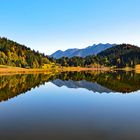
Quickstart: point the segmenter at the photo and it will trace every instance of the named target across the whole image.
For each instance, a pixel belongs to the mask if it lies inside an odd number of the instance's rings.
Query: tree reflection
[[[58,86],[60,86],[63,84],[63,85],[68,87],[69,88],[85,88],[89,90],[95,89],[92,91],[101,93],[104,92],[111,92],[130,93],[136,91],[140,89],[140,74],[136,74],[134,71],[128,72],[122,71],[104,72],[94,71],[92,72],[65,72],[59,73],[55,75],[41,74],[14,75],[6,76],[0,76],[0,102],[5,101],[25,92],[29,91],[33,88],[38,87],[46,82],[50,81]],[[70,87],[70,86],[71,85],[65,82],[69,81],[74,86]],[[57,85],[55,81],[58,80]],[[96,90],[96,86],[98,86],[97,89],[99,90]],[[61,85],[60,85],[60,81],[61,81]]]
[[[85,80],[89,82],[96,83],[107,88],[111,90],[111,91],[124,93],[128,93],[139,90],[140,88],[140,74],[138,74],[133,71],[125,72],[127,71],[120,71],[104,72],[94,71],[92,72],[65,72],[58,75],[57,76],[56,78],[60,79],[64,81],[72,80],[74,81],[78,81]]]
[[[31,90],[32,88],[39,87],[39,85],[45,84],[45,82],[47,82],[51,77],[51,75],[34,74],[29,74],[27,75],[14,75],[0,76],[0,102],[3,101],[7,100],[16,96],[22,93],[24,93]]]

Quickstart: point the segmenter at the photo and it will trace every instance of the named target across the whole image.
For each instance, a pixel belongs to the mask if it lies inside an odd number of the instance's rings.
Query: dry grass
[[[93,68],[79,67],[64,67],[59,70],[64,71],[107,71],[111,69],[106,67],[102,68]]]
[[[136,73],[140,74],[140,64],[138,65],[136,65],[135,70]]]
[[[138,66],[137,64],[135,68],[140,70],[140,64]]]
[[[28,69],[16,67],[12,67],[8,66],[0,65],[0,75],[13,73],[16,74],[21,73],[19,74],[23,74],[38,73],[49,73],[47,74],[52,73],[52,70],[48,69],[44,70],[46,69]]]
[[[49,68],[51,69],[28,69],[16,67],[12,67],[3,65],[0,65],[0,75],[7,74],[24,74],[39,73],[45,73],[49,74],[57,72],[70,71],[109,71],[114,69],[108,68],[110,67],[97,68],[93,68],[77,67],[65,67],[54,69]],[[116,69],[114,70],[121,70],[130,71],[135,70],[136,73],[140,73],[140,65],[137,65],[134,70],[134,68],[130,68]]]
[[[111,69],[109,68],[90,68],[74,67],[66,67],[54,69],[49,68],[51,69],[28,69],[16,67],[12,67],[8,66],[0,65],[0,75],[13,73],[16,74],[20,73],[21,74],[36,73],[49,73],[47,74],[56,72],[71,71],[107,71]]]

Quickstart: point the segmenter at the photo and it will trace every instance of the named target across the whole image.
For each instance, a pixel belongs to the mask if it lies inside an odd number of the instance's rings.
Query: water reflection
[[[56,76],[56,80],[52,81],[52,82],[58,86],[66,86],[70,88],[85,88],[94,92],[98,92],[100,93],[107,92],[105,93],[114,92],[128,93],[136,91],[140,89],[140,74],[138,74],[133,71],[125,72],[127,71],[121,71],[103,72],[98,72],[95,71],[91,72],[66,72]]]
[[[82,88],[93,91],[93,92],[104,93],[116,92],[125,93],[131,93],[140,89],[140,74],[136,74],[136,73],[132,71],[128,72],[123,71],[103,72],[98,72],[94,71],[92,72],[65,72],[54,75],[41,74],[37,74],[21,75],[0,76],[0,102],[3,101],[7,100],[16,96],[22,93],[24,93],[40,85],[45,84],[45,82],[51,82],[57,86],[60,87],[65,86],[69,88]]]
[[[139,132],[140,128],[140,113],[139,109],[140,103],[140,91],[136,90],[140,90],[140,75],[133,72],[126,72],[120,71],[118,72],[69,72],[59,73],[55,75],[39,74],[22,75],[0,76],[0,101],[4,101],[13,98],[12,100],[0,103],[0,138],[3,140],[10,140],[8,139],[17,140],[65,140],[140,140],[140,136]],[[27,93],[14,99],[13,97],[26,92]],[[133,94],[122,94],[123,93],[134,93],[131,91],[137,91]],[[103,93],[111,93],[109,94],[98,94],[94,92]],[[115,94],[114,93],[115,91],[121,94]]]
[[[26,75],[20,74],[22,75],[12,75],[0,76],[0,102],[3,101],[5,101],[18,95],[22,93],[26,93],[26,92],[31,90],[31,89],[39,86],[40,85],[45,84],[45,82],[49,81],[49,80],[51,77],[51,75],[34,74],[30,74]]]

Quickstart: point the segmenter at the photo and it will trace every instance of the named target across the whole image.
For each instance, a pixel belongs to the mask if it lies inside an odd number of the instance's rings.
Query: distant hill
[[[93,45],[83,49],[69,49],[65,51],[63,51],[59,50],[52,54],[51,57],[53,57],[57,59],[64,57],[66,57],[70,58],[76,56],[81,57],[85,57],[91,55],[95,55],[101,52],[102,51],[103,51],[116,45],[114,44],[99,44],[97,45],[95,44]]]
[[[43,54],[40,53],[30,49],[31,48],[29,48],[25,46],[15,42],[7,39],[8,38],[0,38],[0,65],[4,65],[20,67],[25,68],[38,68],[42,67],[43,64],[50,63],[50,60],[49,62],[48,57]]]
[[[108,65],[113,65],[111,66],[116,65],[118,67],[122,67],[129,66],[133,67],[137,64],[140,64],[140,48],[136,46],[128,44],[122,44],[120,45],[116,45],[116,46],[103,51],[96,56],[102,58],[103,58],[107,60],[106,63],[108,63]]]

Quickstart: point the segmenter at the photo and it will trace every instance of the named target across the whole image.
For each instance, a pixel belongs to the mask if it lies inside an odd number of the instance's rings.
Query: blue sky
[[[59,49],[64,50],[71,48],[83,48],[93,44],[104,43],[129,43],[134,44],[140,46],[140,0],[0,0],[0,35],[16,41],[22,44],[25,44],[33,49],[38,50],[46,54],[50,54]]]

